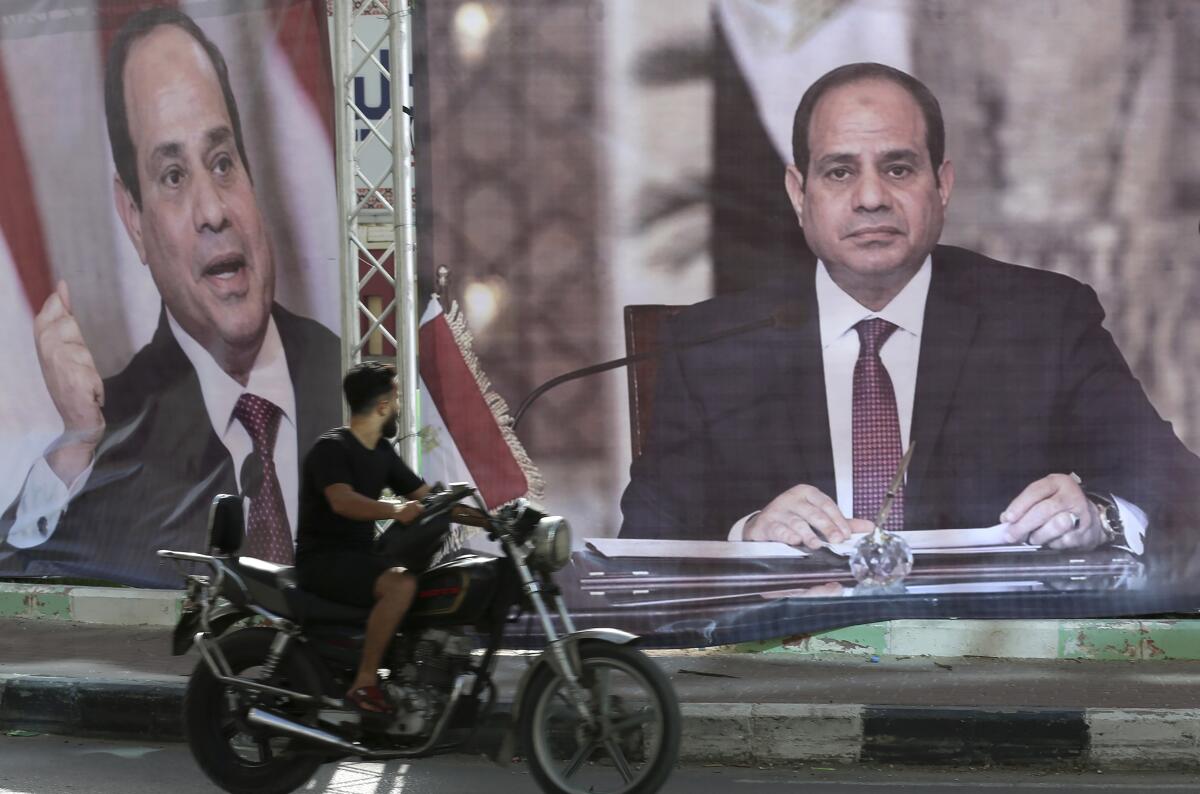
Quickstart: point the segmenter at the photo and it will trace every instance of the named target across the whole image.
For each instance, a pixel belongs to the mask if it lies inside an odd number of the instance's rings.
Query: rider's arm
[[[489,527],[487,515],[475,508],[459,504],[450,509],[449,516],[452,521],[466,525],[480,527]],[[431,493],[431,486],[423,483],[419,488],[405,494],[406,498],[412,500],[418,500]]]
[[[371,499],[358,493],[347,483],[335,483],[325,488],[324,493],[333,511],[339,515],[357,521],[394,519],[404,523],[409,523],[417,517],[421,511],[420,505],[414,502],[394,503]]]

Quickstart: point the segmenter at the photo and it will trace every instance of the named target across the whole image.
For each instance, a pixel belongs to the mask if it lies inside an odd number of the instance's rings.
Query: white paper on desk
[[[643,539],[591,538],[585,540],[586,546],[608,557],[716,559],[791,558],[802,558],[809,555],[806,551],[778,542],[743,541],[739,542],[719,541],[694,541]]]
[[[949,552],[960,553],[994,553],[998,551],[1032,551],[1040,547],[1023,544],[1013,544],[1005,536],[1009,524],[998,524],[991,527],[960,529],[916,530],[899,532],[915,553]],[[857,545],[865,535],[859,534],[839,544],[830,544],[826,547],[841,556],[850,556]]]

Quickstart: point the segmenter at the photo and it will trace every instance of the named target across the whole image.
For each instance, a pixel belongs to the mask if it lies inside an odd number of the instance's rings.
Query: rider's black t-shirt
[[[373,450],[367,449],[345,426],[328,431],[320,437],[305,457],[300,490],[296,562],[302,558],[332,552],[371,552],[375,536],[374,521],[357,521],[335,514],[325,495],[325,488],[338,483],[348,484],[356,493],[377,500],[386,486],[399,496],[410,494],[425,483],[407,467],[388,441],[381,438]]]

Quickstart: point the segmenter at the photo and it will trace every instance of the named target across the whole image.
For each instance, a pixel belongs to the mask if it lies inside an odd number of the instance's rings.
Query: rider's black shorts
[[[375,603],[374,586],[377,579],[385,571],[394,566],[394,563],[371,553],[351,551],[322,552],[297,560],[297,572],[300,588],[331,601],[370,608]]]

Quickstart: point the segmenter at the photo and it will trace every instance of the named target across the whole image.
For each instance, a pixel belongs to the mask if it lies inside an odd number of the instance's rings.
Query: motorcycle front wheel
[[[586,689],[592,719],[584,719],[572,701],[565,681],[547,665],[533,675],[523,700],[521,733],[531,773],[543,790],[555,794],[653,794],[664,784],[678,758],[681,723],[677,698],[667,677],[648,657],[633,647],[597,641],[582,642],[579,649],[582,663],[581,685]]]
[[[306,783],[325,759],[295,747],[292,738],[271,735],[261,727],[247,724],[246,717],[250,707],[260,706],[299,722],[315,725],[318,706],[293,703],[286,698],[241,692],[218,681],[202,659],[189,680],[184,703],[184,720],[189,746],[201,770],[218,786],[232,794],[288,794]],[[262,680],[261,669],[277,631],[266,628],[248,628],[221,637],[219,643],[234,676]],[[320,674],[315,664],[304,651],[294,645],[285,654],[274,674],[265,682],[277,687],[315,695],[322,694]]]

